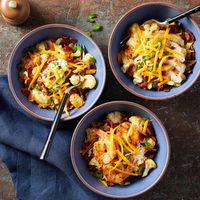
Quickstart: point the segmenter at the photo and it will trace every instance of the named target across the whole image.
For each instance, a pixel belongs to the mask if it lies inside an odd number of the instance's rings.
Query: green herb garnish
[[[147,117],[143,117],[142,119],[146,121],[149,120],[151,120]]]
[[[92,33],[88,31],[85,32],[85,33],[87,36],[92,37]]]
[[[125,147],[123,147],[123,152],[125,153],[129,153],[128,149]]]
[[[152,82],[152,88],[156,89],[157,87],[157,82],[153,81],[155,82]]]
[[[99,23],[97,23],[92,26],[92,31],[95,32],[101,31],[102,27]]]
[[[94,174],[93,172],[93,176],[99,179],[102,179],[103,177],[103,173],[99,172],[95,172]]]
[[[87,22],[92,23],[94,23],[95,22],[95,18],[97,18],[97,14],[95,13],[91,13],[87,18]]]
[[[126,159],[130,160],[128,159],[130,159],[130,155],[126,155],[126,157],[125,155]]]
[[[162,44],[162,42],[160,40],[155,46],[155,48],[161,48]]]
[[[152,64],[149,68],[149,71],[152,72],[153,70],[153,66]]]
[[[38,89],[41,85],[41,83],[39,82],[35,84],[33,84],[32,88],[34,89]]]
[[[44,43],[45,50],[49,49],[48,48],[48,44],[46,43]]]
[[[74,53],[75,52],[79,50],[82,54],[83,51],[83,48],[82,47],[78,45],[74,45],[73,48]]]
[[[151,145],[146,139],[145,142],[141,143],[142,146],[146,147],[150,147]]]
[[[96,62],[95,58],[92,56],[90,58],[91,63],[95,64]]]

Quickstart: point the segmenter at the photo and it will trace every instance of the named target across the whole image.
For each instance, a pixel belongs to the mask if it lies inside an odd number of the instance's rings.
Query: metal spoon
[[[145,22],[146,23],[152,22],[156,22],[158,24],[162,26],[167,25],[183,18],[190,15],[200,11],[200,5],[199,5],[195,7],[180,14],[174,17],[166,19],[166,20],[162,22],[154,19],[151,19]],[[123,47],[130,37],[130,35],[127,35],[120,43],[121,47]]]
[[[52,125],[49,133],[44,146],[40,156],[41,161],[42,160],[46,159],[46,158],[48,154],[53,141],[54,137],[56,133],[57,127],[58,125],[62,114],[66,103],[67,98],[71,90],[78,87],[80,84],[80,83],[74,86],[69,87],[64,93],[62,100],[60,104],[57,112],[54,118],[53,123]]]

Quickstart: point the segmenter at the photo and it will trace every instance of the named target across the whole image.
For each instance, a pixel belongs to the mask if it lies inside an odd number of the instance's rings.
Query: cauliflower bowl
[[[136,196],[143,193],[153,187],[161,178],[166,170],[169,161],[170,153],[170,146],[168,137],[165,129],[159,119],[148,109],[140,105],[131,102],[123,101],[113,101],[98,106],[90,111],[81,119],[74,132],[71,143],[71,157],[73,166],[76,173],[79,178],[88,188],[97,193],[108,197],[117,198],[127,198]],[[138,134],[137,130],[144,133],[142,135]],[[152,131],[148,136],[148,129]],[[135,150],[139,152],[136,152],[132,149],[137,148]]]
[[[78,88],[71,91],[68,97],[64,111],[61,119],[65,121],[68,120],[73,119],[83,114],[91,108],[100,96],[104,88],[106,72],[104,60],[101,52],[96,44],[92,40],[79,30],[71,26],[59,24],[50,24],[35,29],[23,37],[18,43],[11,54],[9,62],[8,75],[10,89],[17,103],[26,111],[33,116],[40,119],[52,122],[56,111],[62,99],[64,91],[72,85],[80,84]]]
[[[198,26],[191,18],[185,18],[177,22],[166,27],[161,27],[155,23],[151,23],[151,19],[162,21],[166,20],[166,19],[180,14],[180,11],[172,5],[163,3],[147,3],[134,8],[126,13],[119,21],[114,28],[110,37],[108,48],[109,61],[113,73],[120,84],[131,93],[141,98],[153,100],[163,100],[176,97],[192,86],[199,76],[200,72],[200,56],[199,58],[200,32]],[[179,34],[177,27],[181,27]],[[127,40],[124,40],[128,34]]]

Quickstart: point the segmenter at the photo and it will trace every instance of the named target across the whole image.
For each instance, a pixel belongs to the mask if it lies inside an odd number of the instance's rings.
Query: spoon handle
[[[68,92],[69,90],[64,93],[64,94],[61,102],[57,112],[54,118],[53,123],[52,125],[46,141],[40,156],[41,161],[42,160],[44,160],[48,154],[53,141],[53,139],[55,135],[59,121],[63,112],[66,102],[68,96]]]
[[[189,10],[184,12],[185,13],[181,13],[181,14],[176,16],[172,18],[167,19],[166,22],[169,24],[176,21],[181,19],[185,17],[200,11],[200,5],[198,6],[197,6]]]

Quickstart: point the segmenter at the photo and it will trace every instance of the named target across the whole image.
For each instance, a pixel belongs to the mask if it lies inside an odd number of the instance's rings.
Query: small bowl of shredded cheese
[[[109,59],[112,71],[119,82],[123,87],[133,94],[146,99],[157,100],[169,99],[177,96],[189,88],[197,79],[200,73],[200,59],[198,55],[198,47],[200,44],[200,32],[198,27],[194,21],[190,18],[186,18],[171,24],[165,25],[161,25],[150,19],[153,19],[163,21],[180,13],[177,9],[170,5],[161,3],[148,3],[132,9],[123,16],[116,25],[111,35],[108,48]],[[123,44],[119,43],[125,39],[123,38],[127,38]]]
[[[102,93],[105,81],[105,66],[102,54],[98,47],[91,39],[78,29],[67,25],[58,25],[50,24],[38,28],[25,35],[18,43],[14,49],[10,57],[8,75],[10,88],[13,95],[21,107],[33,116],[43,120],[52,121],[56,111],[60,104],[65,91],[71,86],[79,84],[79,87],[70,91],[66,103],[61,120],[69,120],[80,116],[92,107]]]

